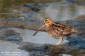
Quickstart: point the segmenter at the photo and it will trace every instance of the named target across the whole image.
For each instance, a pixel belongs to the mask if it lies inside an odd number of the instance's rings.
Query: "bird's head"
[[[54,24],[54,21],[50,18],[49,17],[47,18],[43,21],[43,25],[47,26],[48,27],[53,24]]]

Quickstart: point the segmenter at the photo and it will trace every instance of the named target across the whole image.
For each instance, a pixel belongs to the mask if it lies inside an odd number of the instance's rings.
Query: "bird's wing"
[[[55,25],[58,29],[60,31],[65,31],[70,30],[70,27],[66,25],[62,24],[55,24]]]
[[[63,24],[56,24],[53,26],[53,30],[54,28],[56,33],[57,31],[57,35],[60,35],[58,36],[63,35],[65,34],[65,35],[70,33],[71,30],[70,27]]]

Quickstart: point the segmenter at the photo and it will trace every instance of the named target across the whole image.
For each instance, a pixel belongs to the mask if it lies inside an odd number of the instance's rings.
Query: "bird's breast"
[[[59,31],[50,27],[46,29],[46,32],[52,36],[52,37],[57,38],[61,36],[59,35],[62,35],[61,31]]]

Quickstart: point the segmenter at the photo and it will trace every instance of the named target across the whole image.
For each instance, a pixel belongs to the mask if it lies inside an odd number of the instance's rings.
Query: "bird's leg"
[[[61,45],[63,41],[63,37],[60,37],[59,41],[57,41],[59,42],[55,44],[57,45]]]

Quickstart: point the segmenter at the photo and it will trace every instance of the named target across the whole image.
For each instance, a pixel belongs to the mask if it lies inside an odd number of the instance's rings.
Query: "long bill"
[[[46,26],[44,25],[43,25],[38,29],[40,30]],[[34,36],[40,31],[35,31],[37,32],[33,33],[33,37]]]

